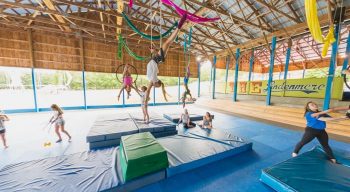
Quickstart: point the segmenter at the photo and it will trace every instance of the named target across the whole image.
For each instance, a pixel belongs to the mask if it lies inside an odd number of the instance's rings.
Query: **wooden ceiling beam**
[[[263,0],[255,0],[255,1],[269,9],[270,9],[275,12],[279,13],[280,15],[284,16],[293,21],[296,23],[299,23],[299,21],[295,18],[286,13],[285,13],[282,11],[278,9],[274,6],[271,5],[267,3]]]

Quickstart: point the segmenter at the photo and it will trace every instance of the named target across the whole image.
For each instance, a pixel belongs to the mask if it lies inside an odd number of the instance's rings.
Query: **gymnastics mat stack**
[[[120,163],[124,180],[124,181],[128,181],[141,176],[162,170],[164,170],[169,166],[167,154],[166,150],[161,146],[151,133],[147,132],[140,133],[121,137],[120,150]]]

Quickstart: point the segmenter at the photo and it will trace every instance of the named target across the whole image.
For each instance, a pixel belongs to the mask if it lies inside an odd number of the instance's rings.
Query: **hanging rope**
[[[118,39],[118,58],[121,59],[123,55],[122,51],[124,46],[126,51],[127,51],[130,56],[131,56],[136,60],[141,61],[148,60],[152,57],[143,57],[138,55],[132,51],[130,49],[127,45],[125,41],[122,37],[120,33]]]
[[[178,23],[176,21],[167,31],[160,35],[154,36],[149,35],[142,32],[138,29],[137,28],[131,21],[123,11],[122,14],[122,15],[125,20],[129,26],[134,32],[138,34],[143,38],[150,40],[160,40],[160,39],[169,35],[173,29],[177,27]]]
[[[322,55],[324,58],[327,54],[329,46],[337,40],[334,37],[334,28],[333,23],[331,17],[330,20],[330,24],[329,31],[326,37],[325,38],[323,37],[317,13],[317,4],[316,0],[305,0],[305,10],[307,21],[308,26],[311,34],[315,41],[319,43],[324,43],[324,46],[322,51]]]

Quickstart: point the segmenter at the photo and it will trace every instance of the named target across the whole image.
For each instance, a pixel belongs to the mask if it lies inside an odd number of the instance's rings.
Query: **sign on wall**
[[[326,88],[327,78],[309,78],[307,79],[289,79],[285,81],[283,80],[276,80],[271,83],[272,88],[272,95],[275,96],[298,97],[307,98],[324,98]],[[245,81],[246,82],[238,82],[238,94],[264,95],[268,94],[267,93],[267,81],[253,81],[249,82]],[[332,90],[332,99],[341,99],[343,91],[343,81],[341,77],[336,77],[338,78],[334,78]],[[231,91],[232,93],[233,82],[230,82]]]

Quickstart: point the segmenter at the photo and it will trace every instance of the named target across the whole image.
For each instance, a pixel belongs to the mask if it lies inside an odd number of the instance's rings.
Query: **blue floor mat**
[[[324,191],[331,192],[348,192],[350,188],[350,153],[339,152],[335,150],[335,155],[341,164],[335,164],[330,162],[321,147],[315,147],[315,148],[296,157],[287,160],[268,168],[262,170],[261,180],[270,187],[278,191],[289,191],[310,192],[308,191],[320,192]]]

